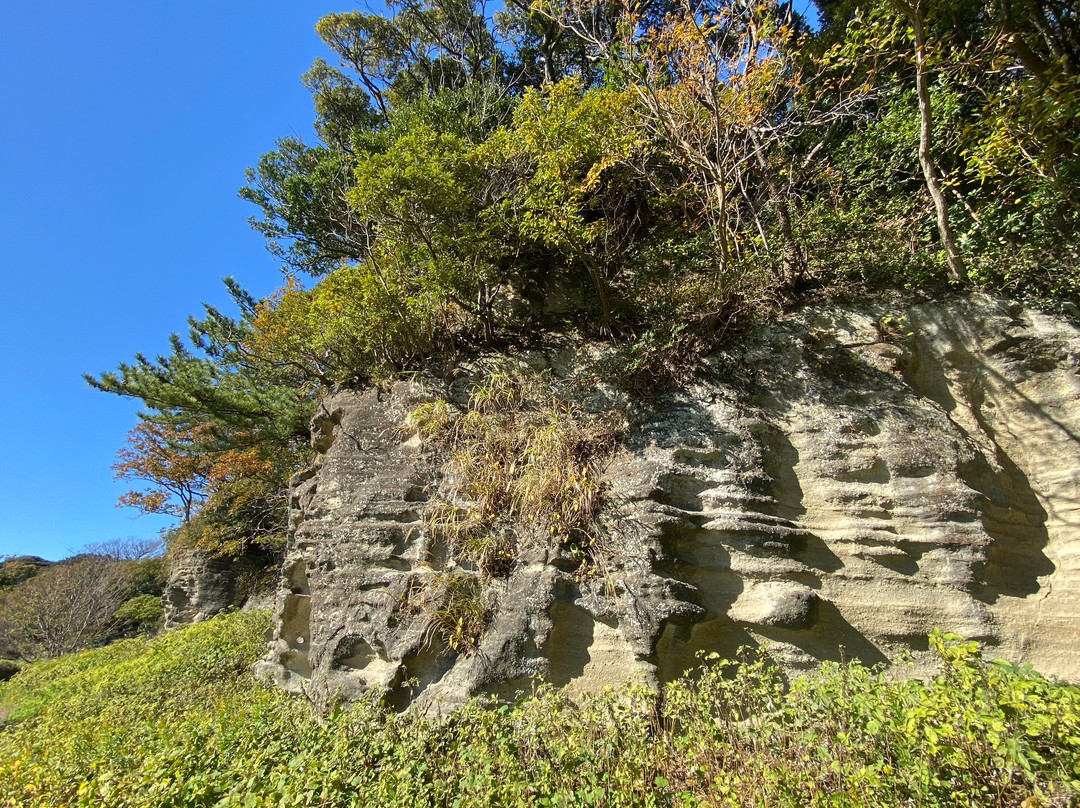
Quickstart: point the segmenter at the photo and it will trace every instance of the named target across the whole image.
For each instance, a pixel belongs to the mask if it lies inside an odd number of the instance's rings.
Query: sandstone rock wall
[[[387,688],[392,703],[438,712],[478,693],[511,694],[539,677],[579,692],[635,678],[654,685],[695,666],[700,651],[733,655],[740,646],[765,644],[791,672],[846,656],[884,665],[906,651],[919,671],[928,663],[926,636],[934,626],[984,641],[994,655],[1032,663],[1046,674],[1080,680],[1080,331],[1059,319],[990,298],[974,298],[950,303],[906,307],[814,308],[761,328],[709,359],[697,381],[643,406],[611,390],[597,390],[595,406],[623,408],[630,428],[606,472],[609,490],[604,571],[582,578],[551,548],[525,552],[507,578],[494,581],[492,617],[475,654],[460,656],[440,645],[424,612],[408,608],[417,581],[456,564],[423,527],[425,508],[447,485],[415,437],[406,438],[398,427],[424,389],[404,381],[388,391],[340,392],[326,398],[314,423],[319,461],[295,481],[293,534],[282,573],[275,636],[260,671],[286,687],[322,697],[353,697],[367,687]],[[568,375],[587,351],[524,354],[525,361]]]
[[[268,559],[261,554],[254,554],[237,559],[214,557],[203,551],[193,548],[177,548],[169,552],[169,572],[163,596],[166,630],[182,624],[199,622],[219,613],[227,608],[244,606],[253,594],[253,586],[261,577]]]

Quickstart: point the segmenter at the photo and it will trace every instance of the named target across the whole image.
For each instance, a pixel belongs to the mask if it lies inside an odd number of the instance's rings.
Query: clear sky
[[[53,2],[6,4],[0,32],[0,277],[3,283],[0,347],[0,509],[0,555],[30,553],[56,560],[89,543],[130,536],[153,537],[169,521],[113,506],[128,486],[112,479],[111,463],[135,417],[135,403],[89,389],[79,374],[112,369],[139,350],[152,355],[166,351],[169,332],[184,331],[186,316],[201,311],[201,301],[227,304],[220,278],[231,274],[258,296],[270,292],[280,281],[277,264],[245,221],[253,207],[236,197],[245,169],[284,134],[310,135],[313,112],[298,78],[316,56],[327,55],[313,28],[320,14],[340,8],[321,0],[126,0]]]

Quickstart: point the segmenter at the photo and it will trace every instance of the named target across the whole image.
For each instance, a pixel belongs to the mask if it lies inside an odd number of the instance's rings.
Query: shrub
[[[735,661],[709,659],[695,677],[674,681],[660,694],[632,685],[586,698],[578,705],[547,685],[509,705],[475,700],[447,719],[395,714],[373,698],[317,715],[307,702],[255,682],[247,669],[261,650],[266,615],[239,611],[148,640],[134,640],[35,664],[0,686],[0,715],[8,714],[0,736],[0,805],[7,806],[431,806],[957,806],[979,806],[1068,805],[1080,800],[1080,687],[1048,681],[1027,668],[983,660],[975,645],[940,633],[931,638],[942,672],[931,681],[894,681],[856,663],[827,666],[786,686],[777,669],[760,653]]]
[[[617,432],[611,420],[587,413],[577,400],[546,377],[524,369],[501,365],[473,390],[468,411],[456,416],[444,402],[425,403],[412,412],[409,421],[446,461],[447,473],[460,481],[452,497],[435,504],[428,522],[434,534],[445,539],[451,550],[476,565],[484,576],[506,575],[525,541],[550,541],[573,554],[586,567],[595,561],[601,541],[598,518],[605,505],[605,492],[600,473],[604,463],[614,449]]]
[[[117,610],[114,615],[117,619],[130,626],[136,631],[150,634],[160,627],[164,616],[164,610],[160,596],[148,595],[138,595],[124,602]]]

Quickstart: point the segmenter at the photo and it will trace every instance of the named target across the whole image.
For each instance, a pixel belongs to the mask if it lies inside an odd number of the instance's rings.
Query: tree
[[[193,525],[200,509],[212,505],[198,529],[184,533],[206,537],[207,550],[235,554],[251,543],[275,543],[284,531],[285,493],[290,475],[305,462],[312,400],[331,383],[318,370],[276,350],[272,343],[258,338],[254,327],[261,305],[233,283],[226,281],[241,310],[239,318],[228,317],[207,305],[205,319],[189,319],[190,348],[174,334],[171,355],[152,360],[137,354],[135,364],[122,364],[117,372],[85,377],[92,385],[107,392],[140,398],[147,407],[114,466],[118,478],[143,480],[149,487],[126,493],[119,503],[178,517],[183,525]],[[219,530],[204,529],[214,519],[223,520]],[[261,463],[236,462],[256,455]]]
[[[190,522],[195,507],[205,500],[212,460],[205,451],[200,451],[200,444],[206,440],[205,428],[198,426],[186,429],[178,426],[155,423],[143,420],[128,432],[126,445],[117,452],[117,461],[112,465],[116,479],[139,480],[150,483],[151,487],[144,491],[131,490],[119,497],[118,506],[134,506],[144,513],[155,513],[177,516],[185,523]]]
[[[920,122],[918,155],[926,186],[933,202],[938,231],[952,280],[965,284],[968,280],[965,264],[953,236],[948,207],[941,184],[933,142],[933,114],[929,87],[928,50],[926,20],[927,0],[888,0],[890,5],[905,16],[911,24],[912,40],[914,48],[915,80]]]
[[[115,613],[131,593],[131,568],[129,563],[105,556],[83,554],[53,565],[8,592],[0,612],[0,634],[21,658],[53,657],[95,645],[109,636],[119,623]]]
[[[421,96],[460,88],[471,83],[505,82],[504,50],[499,46],[482,3],[471,0],[392,0],[388,4],[389,15],[382,15],[357,11],[327,14],[318,21],[316,30],[326,44],[350,70],[385,122],[389,121],[391,108]],[[345,74],[338,73],[339,85],[349,81]]]
[[[1056,2],[990,2],[985,5],[952,0],[869,0],[859,10],[833,18],[828,36],[837,43],[825,57],[843,68],[828,74],[827,87],[864,85],[874,99],[864,124],[831,153],[831,164],[842,169],[845,192],[875,197],[869,215],[895,219],[906,192],[889,181],[911,168],[926,193],[940,249],[953,282],[1009,283],[1064,293],[1075,293],[1075,231],[1080,212],[1076,188],[1080,179],[1080,163],[1074,145],[1080,134],[1080,84],[1070,41],[1080,42],[1080,29]],[[923,240],[913,228],[905,240]],[[850,156],[863,154],[862,166]]]
[[[499,124],[509,108],[508,100],[530,79],[528,66],[511,63],[510,38],[535,28],[521,9],[498,14],[504,25],[497,26],[477,0],[391,0],[387,15],[358,11],[326,14],[315,28],[338,61],[336,67],[319,58],[303,77],[304,84],[312,93],[316,113],[315,130],[323,144],[309,145],[296,138],[283,138],[246,173],[247,184],[239,195],[259,206],[262,216],[252,217],[250,224],[267,238],[269,248],[294,270],[319,277],[351,261],[365,260],[371,245],[365,221],[345,199],[354,190],[354,164],[382,153],[411,132],[415,123],[425,123],[441,134],[454,134],[472,142],[468,129],[490,130]]]
[[[144,420],[190,430],[201,423],[213,451],[263,444],[285,446],[297,440],[306,440],[313,398],[320,388],[320,380],[309,375],[308,369],[252,350],[252,324],[258,312],[258,303],[228,277],[224,282],[241,312],[238,318],[229,317],[207,304],[204,319],[188,318],[190,347],[175,333],[170,338],[172,354],[151,359],[138,353],[133,363],[121,363],[117,371],[83,377],[95,389],[141,400],[150,412],[143,415]]]
[[[256,166],[247,168],[245,175],[248,184],[239,190],[239,196],[260,207],[261,217],[249,217],[250,226],[263,235],[271,252],[293,269],[317,277],[331,271],[345,262],[359,258],[365,245],[362,223],[346,203],[345,193],[352,185],[352,156],[342,147],[310,146],[294,136],[278,140],[276,149],[261,156]],[[329,110],[328,121],[318,129],[339,144],[343,139],[350,140],[357,124],[338,110]],[[349,133],[328,134],[331,129]]]
[[[434,309],[451,304],[481,324],[489,344],[495,335],[491,309],[504,278],[498,261],[508,241],[492,213],[481,159],[469,141],[453,132],[437,131],[422,120],[417,121],[382,152],[364,154],[356,160],[355,185],[346,195],[350,205],[368,225],[368,245],[363,254],[364,263],[383,286],[412,284]]]
[[[603,327],[611,326],[612,304],[607,290],[613,276],[620,268],[637,232],[631,180],[628,176],[631,160],[644,144],[632,121],[633,103],[628,94],[609,88],[584,89],[581,80],[573,76],[539,90],[528,90],[515,110],[513,125],[499,132],[485,144],[484,153],[496,172],[505,172],[514,178],[515,187],[502,201],[504,216],[525,236],[552,247],[585,268],[596,293]]]
[[[281,448],[265,446],[224,452],[216,458],[208,474],[208,494],[195,523],[174,534],[181,543],[193,544],[215,555],[237,557],[252,549],[271,553],[283,547],[288,518],[288,486],[290,477],[307,457],[306,448],[296,447]]]
[[[1075,6],[1061,0],[998,0],[988,4],[991,17],[997,24],[1000,34],[1000,39],[1032,76],[1044,81],[1050,81],[1059,76],[1077,79],[1080,75],[1080,18],[1077,14]]]
[[[788,10],[774,2],[694,2],[682,0],[660,8],[626,3],[616,25],[598,30],[593,22],[599,3],[594,0],[570,0],[543,5],[543,12],[590,44],[617,81],[622,82],[636,99],[637,124],[690,173],[698,191],[698,206],[715,239],[719,275],[733,270],[741,255],[740,230],[743,221],[755,218],[763,241],[767,242],[755,199],[762,191],[776,212],[782,244],[780,282],[790,286],[801,272],[803,260],[794,232],[786,188],[781,186],[770,153],[796,136],[793,98],[799,83],[790,54],[798,33]],[[741,198],[750,206],[746,216],[739,210]]]
[[[123,538],[115,539],[90,544],[85,547],[83,552],[122,561],[142,562],[160,558],[165,546],[161,539],[146,539],[133,536]]]
[[[509,69],[515,80],[515,85],[521,89],[536,88],[555,83],[571,75],[577,76],[585,86],[595,86],[602,81],[603,74],[602,65],[595,60],[584,42],[567,31],[550,17],[538,11],[531,2],[524,0],[510,0],[494,16],[499,30],[511,46],[508,50],[508,57],[511,61]]]
[[[135,507],[146,513],[159,513],[179,517],[186,530],[173,533],[215,554],[237,555],[253,544],[273,544],[283,536],[286,519],[286,490],[289,477],[302,462],[302,449],[272,445],[214,451],[207,448],[205,425],[186,429],[142,420],[129,434],[128,445],[120,450],[114,467],[117,478],[142,480],[150,484],[149,490],[130,491],[119,498],[118,505]],[[143,594],[160,564],[161,541],[144,542],[130,539],[103,543],[87,549],[96,555],[134,563],[136,590]]]

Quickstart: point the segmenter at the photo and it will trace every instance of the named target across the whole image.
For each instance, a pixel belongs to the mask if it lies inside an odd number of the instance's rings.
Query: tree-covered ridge
[[[153,632],[159,628],[163,617],[161,597],[165,582],[165,563],[161,553],[161,541],[122,539],[89,546],[77,554],[55,563],[31,556],[0,558],[0,681],[18,669],[10,660],[30,660],[58,656],[109,642],[120,637]]]
[[[316,26],[338,64],[317,60],[303,79],[314,97],[316,143],[285,137],[250,170],[241,194],[260,210],[252,221],[284,264],[287,280],[276,294],[258,301],[231,284],[239,316],[208,309],[167,357],[143,358],[89,380],[101,389],[142,399],[148,411],[117,472],[151,482],[128,501],[147,510],[179,508],[191,540],[236,553],[254,539],[272,544],[284,529],[283,489],[290,472],[302,462],[311,402],[332,385],[368,383],[479,347],[496,351],[533,329],[571,328],[612,342],[629,356],[625,367],[659,376],[672,357],[688,363],[736,318],[766,314],[821,290],[897,286],[914,291],[975,286],[1061,302],[1077,299],[1080,158],[1080,25],[1074,8],[1057,0],[818,0],[822,25],[815,31],[788,5],[769,0],[652,0],[636,3],[560,0],[512,3],[492,14],[473,0],[394,0],[386,13],[328,13]],[[148,429],[171,459],[165,466],[149,463]],[[191,468],[188,489],[178,496],[171,470]]]

